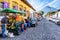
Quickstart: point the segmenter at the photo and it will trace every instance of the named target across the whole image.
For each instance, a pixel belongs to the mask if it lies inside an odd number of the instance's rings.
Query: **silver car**
[[[34,27],[35,27],[37,23],[37,19],[34,17],[32,18],[31,19],[31,26]]]

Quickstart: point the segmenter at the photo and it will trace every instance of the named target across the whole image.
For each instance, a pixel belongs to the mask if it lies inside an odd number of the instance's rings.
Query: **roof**
[[[27,5],[33,9],[35,12],[36,10],[26,1],[28,0],[20,0],[22,1]]]

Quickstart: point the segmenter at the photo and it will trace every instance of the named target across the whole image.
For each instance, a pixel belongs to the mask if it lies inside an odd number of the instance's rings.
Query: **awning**
[[[3,12],[3,10],[0,10],[0,12]]]
[[[26,12],[20,11],[21,14],[26,14]]]
[[[2,12],[13,13],[19,13],[21,11],[10,9],[11,8],[6,8],[5,10],[4,8]]]
[[[16,13],[25,14],[26,12],[21,11],[8,8],[4,8],[6,9],[0,10],[0,12],[12,13]]]

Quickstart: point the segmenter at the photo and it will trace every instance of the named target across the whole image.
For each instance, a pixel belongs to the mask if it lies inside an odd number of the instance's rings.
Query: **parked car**
[[[48,18],[46,19],[53,22],[55,20],[51,18]]]
[[[55,23],[56,24],[60,25],[60,19],[56,18],[52,18],[48,20],[51,21]]]
[[[37,23],[37,19],[34,17],[32,18],[31,19],[31,26],[34,27],[35,27]]]
[[[56,19],[55,23],[59,25],[60,25],[60,19]]]
[[[46,20],[48,20],[55,23],[58,21],[60,21],[55,18],[49,18]]]
[[[55,24],[60,25],[60,21],[59,21]]]
[[[59,22],[59,19],[55,18],[54,19],[54,23],[58,24],[56,23]]]

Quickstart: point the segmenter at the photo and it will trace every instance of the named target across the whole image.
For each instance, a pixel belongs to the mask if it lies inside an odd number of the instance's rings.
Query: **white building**
[[[58,13],[58,18],[60,18],[60,11],[56,12]]]
[[[60,10],[59,10],[57,11],[56,11],[54,15],[51,16],[54,18],[60,18]]]
[[[30,18],[34,17],[34,12],[31,8],[30,14]]]

